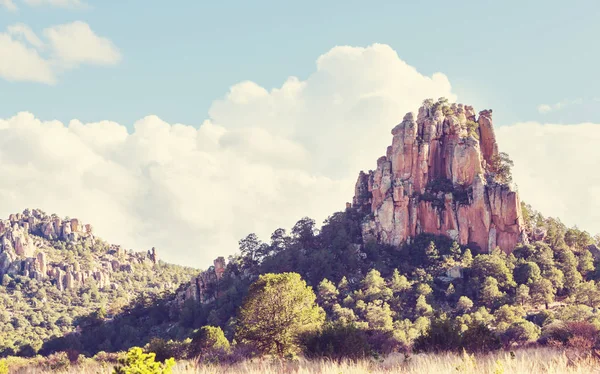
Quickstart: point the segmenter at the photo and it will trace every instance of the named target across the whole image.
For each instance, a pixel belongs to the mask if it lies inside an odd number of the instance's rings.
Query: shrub
[[[314,333],[304,338],[304,349],[307,356],[312,358],[321,357],[325,357],[339,360],[343,358],[358,359],[363,358],[370,354],[371,348],[366,333],[354,325],[346,325],[336,324],[329,325],[320,332]]]
[[[9,372],[8,364],[6,361],[6,359],[0,359],[0,374],[8,374]]]
[[[191,347],[191,355],[196,356],[205,353],[220,351],[227,352],[230,348],[230,344],[225,336],[223,330],[219,327],[209,326],[205,326],[200,329],[195,331],[192,338]]]
[[[175,358],[179,359],[186,358],[190,349],[191,340],[183,341],[174,341],[172,340],[166,341],[160,338],[154,338],[144,347],[144,351],[148,353],[152,352],[155,353],[155,357],[156,361],[163,362],[170,358]]]
[[[155,353],[144,353],[141,347],[132,347],[126,354],[126,355],[118,360],[119,364],[114,369],[113,374],[172,374],[172,368],[175,364],[175,360],[171,358],[167,360],[163,363],[155,362]]]
[[[572,337],[572,333],[569,329],[567,324],[561,321],[555,321],[548,324],[542,328],[542,332],[539,341],[542,344],[554,344],[558,343],[560,344],[564,344]]]
[[[462,341],[460,331],[460,327],[447,318],[439,318],[432,321],[426,332],[415,340],[414,347],[416,351],[447,351],[458,350],[462,345]]]
[[[512,323],[507,329],[502,336],[504,342],[508,345],[515,343],[525,343],[537,340],[540,334],[540,328],[536,325],[531,322],[524,320]]]
[[[487,352],[499,349],[501,348],[501,341],[484,323],[476,323],[468,328],[462,335],[462,347],[469,352]]]
[[[567,340],[567,345],[574,348],[585,349],[590,349],[596,345],[598,340],[598,328],[594,324],[587,322],[582,321],[578,322],[568,322],[567,325],[568,329],[572,336]]]
[[[67,352],[57,352],[46,357],[43,362],[41,366],[54,372],[59,371],[64,371],[70,367],[71,361],[68,356]]]

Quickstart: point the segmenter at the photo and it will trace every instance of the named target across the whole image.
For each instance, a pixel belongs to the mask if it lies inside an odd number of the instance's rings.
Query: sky
[[[423,98],[444,96],[480,109],[492,108],[500,148],[515,160],[513,175],[523,199],[545,214],[594,233],[600,232],[600,146],[600,70],[596,67],[600,57],[600,5],[595,1],[433,1],[425,2],[391,1],[305,1],[298,3],[267,1],[180,1],[175,4],[160,1],[0,0],[0,217],[29,208],[83,219],[104,239],[140,251],[155,246],[165,261],[207,267],[215,257],[235,253],[238,240],[253,231],[265,240],[279,227],[288,228],[305,215],[320,222],[351,200],[358,171],[371,169],[391,141],[390,131],[408,111],[416,111]]]

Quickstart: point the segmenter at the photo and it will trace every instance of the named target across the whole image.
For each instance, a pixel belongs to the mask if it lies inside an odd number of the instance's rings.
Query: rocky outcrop
[[[152,267],[158,263],[158,253],[154,247],[146,253],[142,252],[128,252],[116,245],[111,245],[106,252],[93,255],[95,260],[92,264],[88,264],[86,270],[82,270],[79,262],[69,263],[61,261],[51,261],[47,252],[55,249],[49,249],[57,242],[94,245],[95,239],[92,226],[88,224],[82,224],[79,219],[62,219],[54,215],[47,215],[41,211],[34,209],[10,215],[8,220],[0,220],[0,278],[3,274],[24,276],[39,280],[49,280],[60,290],[74,289],[84,285],[88,280],[93,279],[100,289],[111,287],[110,274],[116,271],[132,272],[134,264],[145,264]]]
[[[192,278],[189,285],[180,290],[177,294],[177,299],[179,304],[183,304],[186,300],[193,300],[202,303],[207,303],[212,301],[220,295],[220,291],[218,287],[220,281],[224,275],[226,266],[226,263],[224,257],[219,257],[213,261],[214,266],[209,267],[206,271],[201,272],[198,276]]]
[[[491,110],[480,111],[478,119],[472,107],[459,104],[449,104],[443,100],[436,103],[427,99],[416,116],[412,113],[406,114],[402,122],[392,129],[393,140],[385,155],[377,160],[377,168],[366,173],[360,172],[356,185],[352,206],[365,213],[366,217],[362,227],[364,241],[371,239],[388,244],[399,245],[422,233],[428,233],[449,236],[463,245],[470,245],[486,252],[498,247],[507,252],[511,252],[516,244],[526,239],[518,194],[510,186],[497,182],[497,172],[494,166],[498,156],[498,147],[494,133]]]

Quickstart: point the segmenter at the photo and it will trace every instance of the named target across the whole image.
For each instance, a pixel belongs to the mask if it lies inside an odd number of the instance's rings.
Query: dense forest
[[[303,218],[289,231],[277,228],[266,243],[252,233],[239,241],[239,254],[229,257],[223,278],[209,289],[211,301],[203,303],[190,299],[181,305],[176,302],[176,294],[197,271],[160,262],[156,265],[136,264],[130,273],[113,273],[111,288],[99,290],[92,280],[79,289],[59,290],[49,282],[5,274],[0,285],[0,309],[1,354],[26,356],[73,350],[91,356],[104,352],[122,351],[134,346],[170,347],[170,351],[189,351],[188,346],[209,325],[224,331],[222,339],[240,342],[240,308],[248,298],[251,285],[267,274],[296,273],[314,293],[316,303],[323,311],[326,329],[321,331],[320,339],[340,341],[336,334],[360,333],[369,351],[385,352],[408,349],[446,349],[476,341],[477,348],[568,339],[572,323],[585,323],[594,328],[600,325],[597,307],[600,303],[598,239],[576,228],[568,228],[557,219],[545,217],[524,203],[522,208],[531,244],[519,245],[510,255],[498,250],[486,253],[460,245],[446,237],[421,234],[409,243],[397,247],[362,241],[360,227],[363,215],[353,208],[333,214],[318,231],[314,219]],[[93,245],[57,243],[50,254],[65,261],[85,262],[94,260],[94,254],[109,250],[102,240]],[[314,354],[325,354],[327,350],[314,336],[305,343]],[[346,350],[335,348],[336,355]]]

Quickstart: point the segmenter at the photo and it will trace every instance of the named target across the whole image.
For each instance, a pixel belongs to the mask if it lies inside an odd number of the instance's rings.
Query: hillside
[[[103,351],[117,351],[148,344],[154,337],[190,344],[194,329],[209,325],[221,327],[230,341],[237,335],[239,310],[251,286],[262,274],[291,272],[298,273],[316,293],[318,305],[325,311],[328,326],[358,329],[372,351],[447,349],[470,343],[491,349],[506,345],[569,339],[572,322],[600,328],[599,249],[600,241],[576,227],[568,228],[557,219],[546,217],[521,201],[512,183],[510,157],[500,151],[494,136],[491,109],[476,113],[471,106],[426,99],[416,116],[410,113],[392,131],[392,144],[371,171],[359,173],[354,198],[344,211],[333,213],[320,228],[308,216],[300,220],[288,231],[278,227],[266,242],[251,234],[239,241],[239,253],[226,259],[218,256],[212,267],[201,272],[160,262],[156,250],[135,253],[95,238],[92,227],[73,219],[61,219],[36,210],[13,215],[0,223],[0,272],[2,276],[0,324],[2,354],[28,355],[73,350],[90,355]],[[318,336],[306,354],[324,355]],[[341,347],[335,354],[344,355]]]
[[[392,131],[393,141],[385,156],[378,160],[376,169],[359,175],[354,200],[343,212],[333,214],[319,231],[313,219],[303,218],[288,233],[283,229],[276,229],[266,243],[252,234],[241,240],[239,255],[230,258],[225,267],[221,259],[178,293],[178,299],[195,319],[185,322],[197,327],[205,324],[222,325],[231,338],[237,311],[249,286],[261,273],[297,272],[315,289],[319,303],[327,312],[329,322],[353,323],[366,331],[386,333],[393,344],[411,347],[427,334],[432,322],[447,317],[462,333],[475,323],[483,323],[499,338],[524,342],[538,339],[553,322],[584,321],[600,326],[600,316],[596,307],[600,305],[598,239],[576,227],[568,228],[557,219],[544,216],[521,201],[512,186],[511,159],[500,151],[494,137],[490,110],[482,111],[477,119],[472,107],[440,101],[426,100],[416,116],[410,113]]]
[[[6,220],[0,220],[0,354],[4,355],[18,353],[26,356],[37,352],[44,342],[79,329],[87,323],[85,317],[92,315],[109,319],[136,304],[144,298],[155,298],[170,294],[186,279],[198,272],[192,269],[163,263],[154,248],[147,252],[134,252],[106,242],[95,236],[91,225],[80,223],[79,219],[62,218],[35,209],[12,215]],[[99,341],[105,350],[113,350],[112,344],[119,342]]]

